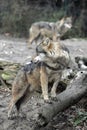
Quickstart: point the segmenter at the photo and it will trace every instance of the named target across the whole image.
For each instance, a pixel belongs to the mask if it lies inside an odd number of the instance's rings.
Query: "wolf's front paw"
[[[8,119],[12,120],[13,119],[17,118],[19,114],[19,113],[14,112],[10,111],[8,113]]]
[[[48,99],[45,99],[44,102],[47,103],[52,104],[52,100]]]
[[[12,120],[18,117],[16,114],[10,114],[9,116],[8,114],[8,119],[11,120]]]
[[[50,98],[54,101],[58,101],[57,97],[52,97]]]

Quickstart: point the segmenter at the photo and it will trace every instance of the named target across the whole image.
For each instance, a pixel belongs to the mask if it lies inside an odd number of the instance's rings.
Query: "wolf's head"
[[[56,63],[57,67],[60,65],[61,66],[62,65],[64,67],[68,66],[68,65],[70,61],[69,51],[62,43],[53,41],[53,40],[48,39],[50,38],[46,38],[43,40],[42,41],[37,47],[36,50],[40,59],[40,61],[43,61],[48,64],[52,66],[53,64],[53,67]]]
[[[68,56],[68,50],[62,43],[61,45],[59,41],[56,42],[52,40],[47,37],[45,37],[41,42],[41,44],[40,42],[38,46],[37,44],[36,51],[39,55],[40,54],[42,53],[47,57],[54,59],[54,60],[58,58],[63,56],[64,58],[67,54]]]
[[[55,54],[54,48],[54,44],[53,44],[52,40],[51,40],[47,37],[48,38],[44,38],[41,42],[42,43],[38,43],[40,44],[36,47],[36,52],[38,53],[42,53],[46,55],[51,56]]]
[[[57,35],[60,37],[64,35],[62,34],[65,34],[72,26],[72,18],[70,17],[65,17],[60,20],[61,21],[56,22],[57,30]]]

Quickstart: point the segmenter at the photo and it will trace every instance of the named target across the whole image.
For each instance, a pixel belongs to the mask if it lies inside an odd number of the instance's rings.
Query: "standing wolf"
[[[69,52],[67,48],[62,44],[58,43],[60,42],[55,42],[49,39],[50,38],[44,38],[41,43],[37,46],[36,50],[38,54],[38,55],[35,59],[35,60],[31,62],[32,63],[26,65],[22,68],[19,71],[15,79],[14,80],[12,88],[12,96],[11,101],[9,106],[8,117],[11,117],[12,110],[15,104],[18,112],[19,112],[20,106],[23,102],[24,102],[31,96],[33,92],[40,89],[41,87],[42,91],[43,97],[46,102],[49,102],[48,89],[48,84],[49,82],[53,82],[53,86],[51,90],[51,97],[54,98],[56,97],[56,89],[61,78],[63,70],[68,67],[70,59]]]
[[[37,22],[32,24],[30,29],[29,30],[29,44],[32,44],[35,40],[35,44],[38,40],[40,40],[44,37],[42,36],[46,36],[53,39],[54,40],[55,40],[61,36],[66,32],[72,27],[72,21],[71,17],[67,17],[65,18],[65,17],[60,20],[56,22],[43,22],[45,21]]]

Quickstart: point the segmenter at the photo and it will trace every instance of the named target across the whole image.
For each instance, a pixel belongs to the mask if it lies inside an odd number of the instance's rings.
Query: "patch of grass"
[[[74,119],[73,124],[74,122],[74,126],[76,126],[83,122],[87,120],[87,112],[78,112],[77,117]]]

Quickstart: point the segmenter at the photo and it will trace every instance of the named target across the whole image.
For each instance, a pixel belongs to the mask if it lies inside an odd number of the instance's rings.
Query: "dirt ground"
[[[44,103],[42,98],[41,100],[39,95],[36,96],[31,98],[31,100],[24,106],[22,108],[23,113],[27,116],[21,118],[21,114],[19,118],[12,120],[8,120],[7,115],[9,101],[11,97],[11,95],[9,92],[5,92],[4,89],[0,89],[0,130],[31,130],[32,127],[34,122],[31,119],[30,113],[36,108],[40,107],[41,104],[41,107]],[[11,61],[23,64],[29,61],[32,55],[34,56],[35,54],[35,45],[33,45],[32,49],[28,49],[28,46],[24,39],[7,38],[3,36],[0,36],[0,60]],[[60,113],[48,124],[46,128],[42,129],[45,130],[87,130],[87,122],[86,120],[77,125],[73,123],[75,123],[75,119],[78,115],[78,112],[82,112],[82,113],[86,112],[87,114],[87,106],[85,110],[84,105],[82,102],[83,106],[76,104],[78,105],[73,106],[65,111]],[[71,57],[73,60],[74,58],[74,57],[79,55],[87,57],[87,40],[81,39],[70,39],[62,41],[65,45],[66,44],[70,51]],[[87,101],[86,102],[87,104]]]

